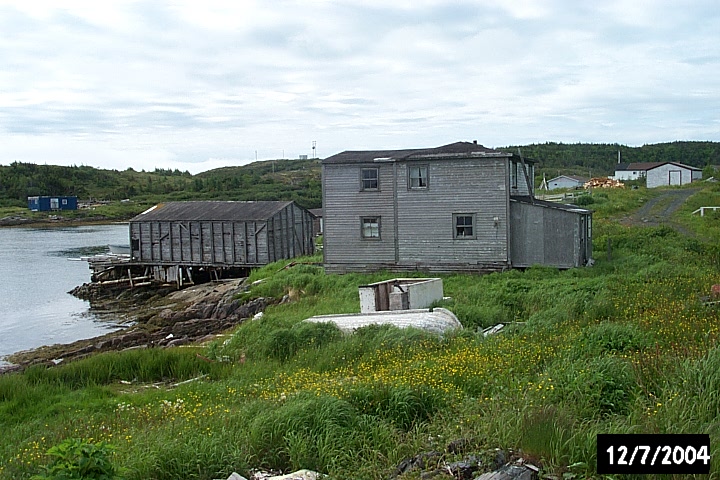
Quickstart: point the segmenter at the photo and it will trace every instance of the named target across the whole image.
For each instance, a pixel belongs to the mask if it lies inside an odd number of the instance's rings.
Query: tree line
[[[522,155],[537,161],[537,173],[544,171],[553,176],[559,172],[563,174],[577,174],[585,176],[605,176],[613,174],[619,159],[623,163],[668,162],[677,162],[700,168],[710,165],[720,165],[720,143],[716,142],[678,141],[679,142],[652,144],[635,147],[616,144],[568,144],[551,142],[521,146],[511,146],[499,148],[499,150]]]
[[[152,172],[136,171],[131,168],[121,171],[100,169],[88,166],[61,166],[14,162],[7,166],[0,165],[0,206],[25,206],[29,195],[74,195],[82,199],[112,200],[131,199],[141,201],[200,200],[293,200],[307,209],[321,207],[321,184],[320,161],[316,159],[303,160],[268,160],[235,167],[224,167],[194,175],[175,169],[156,169]],[[604,176],[613,174],[619,157],[622,163],[674,161],[701,168],[711,165],[720,165],[720,142],[671,142],[633,147],[616,144],[548,143],[504,147],[497,149],[537,160],[536,173],[540,179],[544,172],[551,177],[561,174],[575,174],[585,176]]]

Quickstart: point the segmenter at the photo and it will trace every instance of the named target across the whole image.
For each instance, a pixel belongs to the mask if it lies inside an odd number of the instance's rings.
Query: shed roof
[[[189,201],[185,202],[175,202],[161,203],[136,216],[129,221],[133,222],[156,221],[243,221],[266,220],[282,209],[293,203],[292,201]]]
[[[369,163],[377,159],[400,160],[420,160],[435,157],[462,158],[466,156],[491,156],[510,157],[511,154],[488,148],[473,142],[458,142],[438,147],[397,150],[345,151],[329,157],[322,161],[323,164]]]
[[[590,179],[584,177],[573,175],[561,175],[552,179],[548,180],[548,182],[552,182],[563,178],[571,179],[572,180],[580,183],[584,183],[588,181]]]
[[[664,164],[668,162],[639,162],[635,163],[625,163],[617,164],[615,171],[646,171],[653,168]]]
[[[532,198],[529,196],[511,195],[511,201],[516,201],[522,203],[531,204],[547,208],[562,210],[578,213],[588,214],[592,213],[592,210],[582,208],[575,205],[565,204]]]
[[[647,170],[650,170],[668,164],[673,165],[690,170],[699,171],[702,169],[695,167],[687,165],[677,162],[660,162],[659,164],[652,167]]]

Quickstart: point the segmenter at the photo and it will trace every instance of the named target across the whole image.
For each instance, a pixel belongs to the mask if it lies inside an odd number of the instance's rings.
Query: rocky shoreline
[[[164,348],[209,341],[262,311],[275,300],[260,297],[244,303],[236,297],[246,289],[245,279],[233,279],[191,286],[178,291],[177,286],[157,285],[130,289],[121,287],[111,288],[98,288],[97,284],[85,284],[68,293],[90,301],[92,309],[116,317],[117,321],[128,325],[128,327],[104,335],[67,344],[53,345],[16,353],[6,359],[13,364],[0,368],[0,373],[19,371],[36,364],[55,365],[105,351],[118,351],[137,348]]]
[[[0,227],[34,227],[57,226],[80,225],[105,224],[116,222],[123,222],[129,220],[126,218],[112,218],[102,215],[98,215],[79,217],[64,217],[60,215],[49,215],[46,217],[40,218],[21,215],[10,215],[5,217],[0,218]]]

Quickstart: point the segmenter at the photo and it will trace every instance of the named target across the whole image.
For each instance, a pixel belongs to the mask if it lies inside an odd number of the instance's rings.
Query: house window
[[[62,199],[62,205],[66,205],[68,204],[68,200],[66,199]]]
[[[425,164],[424,166],[413,166],[409,167],[409,180],[408,184],[410,189],[424,189],[428,187],[428,168]]]
[[[516,189],[517,189],[518,185],[517,173],[518,167],[517,169],[518,165],[517,162],[510,162],[510,184],[511,188]]]
[[[378,190],[378,184],[379,186],[378,177],[378,168],[362,168],[361,171],[361,190]]]
[[[380,217],[361,217],[361,237],[365,239],[380,239]]]
[[[475,238],[475,215],[463,213],[464,214],[453,214],[454,234],[454,238],[459,239]]]

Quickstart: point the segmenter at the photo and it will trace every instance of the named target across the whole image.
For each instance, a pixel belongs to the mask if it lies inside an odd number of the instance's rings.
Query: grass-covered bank
[[[262,318],[242,325],[229,341],[200,349],[141,350],[101,355],[48,370],[37,366],[22,374],[0,377],[0,478],[28,478],[48,463],[47,449],[75,436],[93,443],[104,441],[116,447],[111,458],[127,479],[217,478],[259,467],[288,470],[302,468],[316,469],[339,478],[386,479],[402,459],[424,452],[444,449],[452,440],[467,439],[471,450],[481,452],[498,447],[517,449],[542,462],[545,473],[569,473],[591,477],[595,471],[595,436],[599,433],[710,433],[714,458],[720,438],[720,325],[717,311],[699,301],[720,278],[716,216],[687,220],[682,210],[676,220],[698,235],[689,237],[667,227],[626,226],[615,221],[658,193],[639,190],[601,192],[595,196],[594,242],[596,266],[562,272],[541,267],[484,276],[444,275],[445,294],[453,298],[441,305],[457,313],[466,330],[440,338],[421,332],[374,327],[344,337],[331,326],[299,323],[314,314],[358,311],[357,286],[386,278],[393,274],[327,276],[317,266],[301,264],[284,270],[279,263],[254,272],[251,281],[262,279],[246,296],[289,296],[291,302],[270,307]],[[503,333],[485,339],[477,330],[499,322],[510,324]],[[720,190],[711,187],[694,195],[689,202],[712,202]],[[713,476],[718,476],[720,465],[713,460]],[[613,250],[607,259],[608,238]]]

